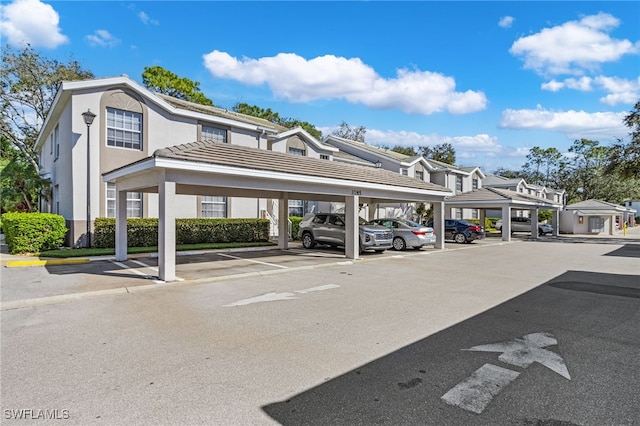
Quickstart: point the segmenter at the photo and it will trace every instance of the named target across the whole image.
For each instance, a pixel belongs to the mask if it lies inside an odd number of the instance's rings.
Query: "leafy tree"
[[[352,127],[347,124],[344,120],[331,134],[338,137],[355,141],[365,142],[365,134],[367,130],[364,126]]]
[[[532,148],[527,156],[527,161],[522,168],[522,172],[526,177],[528,183],[541,185],[552,186],[556,183],[554,177],[557,171],[565,167],[565,163],[562,155],[558,149],[554,147],[544,149],[537,146]]]
[[[498,167],[500,168],[495,169],[493,173],[495,175],[503,177],[509,179],[523,178],[522,171],[518,170],[512,170],[502,167]]]
[[[412,147],[399,146],[395,146],[390,150],[392,151],[400,153],[409,156],[414,156],[418,155],[414,148]]]
[[[77,61],[71,60],[67,63],[63,63],[43,57],[29,46],[20,50],[15,50],[7,45],[2,54],[2,67],[0,71],[0,79],[1,91],[0,95],[1,133],[21,155],[21,159],[38,173],[39,169],[38,156],[35,150],[36,139],[47,115],[62,81],[81,80],[95,77],[91,72],[83,69]]]
[[[322,139],[322,132],[316,128],[313,124],[295,119],[291,118],[282,118],[278,113],[271,110],[270,108],[264,109],[255,105],[251,105],[244,103],[236,103],[232,109],[234,111],[243,114],[265,119],[273,123],[289,129],[300,127],[318,140]]]
[[[431,147],[425,146],[420,148],[422,156],[426,158],[452,165],[454,165],[456,160],[456,155],[455,150],[451,143],[443,143]]]
[[[624,124],[631,129],[631,140],[627,143],[621,140],[614,144],[610,153],[609,162],[607,169],[608,172],[618,174],[624,178],[640,177],[640,99],[635,105],[633,110],[625,117]]]
[[[145,67],[142,76],[144,86],[153,91],[187,101],[209,106],[214,106],[213,102],[203,94],[199,86],[199,82],[191,80],[187,78],[177,76],[176,74],[159,66],[152,66],[150,67]]]
[[[0,203],[0,211],[4,212],[11,211],[34,212],[38,211],[38,197],[41,196],[45,197],[48,190],[48,182],[41,178],[38,173],[24,158],[20,151],[14,148],[6,137],[2,136],[1,141],[0,170],[0,191],[2,195]]]

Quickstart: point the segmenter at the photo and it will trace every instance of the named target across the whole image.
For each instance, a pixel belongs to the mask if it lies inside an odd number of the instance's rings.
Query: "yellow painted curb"
[[[40,260],[14,261],[10,261],[6,262],[6,267],[19,267],[38,266],[55,265],[68,264],[72,264],[89,263],[90,260],[85,258],[78,258],[76,259],[60,259]]]

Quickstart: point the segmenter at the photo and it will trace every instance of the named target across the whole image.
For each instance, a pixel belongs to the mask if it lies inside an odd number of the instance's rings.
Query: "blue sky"
[[[1,43],[18,47],[27,42],[43,55],[63,61],[74,58],[99,78],[125,74],[140,83],[144,66],[159,65],[183,77],[198,81],[202,90],[218,106],[230,108],[239,101],[278,111],[280,115],[314,123],[325,135],[342,122],[367,128],[366,141],[375,145],[430,146],[448,141],[456,149],[458,166],[481,166],[486,173],[498,167],[520,168],[530,147],[555,147],[564,153],[575,139],[588,138],[607,144],[621,138],[628,140],[628,130],[621,121],[640,98],[640,1],[512,2],[508,1],[442,2],[429,1],[393,2],[165,1],[121,2],[16,0],[2,3],[0,21]]]

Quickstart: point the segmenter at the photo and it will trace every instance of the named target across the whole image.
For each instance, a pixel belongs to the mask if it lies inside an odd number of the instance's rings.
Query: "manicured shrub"
[[[5,241],[11,254],[30,253],[37,253],[43,250],[55,249],[62,246],[67,230],[63,216],[47,213],[22,213],[12,212],[2,214],[2,228],[5,235]]]
[[[269,240],[269,221],[262,219],[222,219],[176,219],[176,244],[222,243],[237,242],[265,242]],[[127,218],[127,246],[134,247],[156,246],[158,241],[158,219],[154,218],[139,219],[135,218]],[[97,248],[115,247],[115,218],[99,218],[95,222],[94,243]]]
[[[298,239],[299,229],[300,222],[301,222],[303,218],[298,216],[290,216],[289,219],[291,223],[291,237],[294,241]]]

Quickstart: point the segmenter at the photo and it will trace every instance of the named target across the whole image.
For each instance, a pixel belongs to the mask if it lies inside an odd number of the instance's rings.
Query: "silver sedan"
[[[384,226],[392,230],[393,234],[393,249],[400,251],[410,247],[415,249],[419,249],[425,245],[431,245],[436,243],[436,237],[433,228],[424,226],[412,221],[399,218],[383,218],[370,221],[370,223]]]

